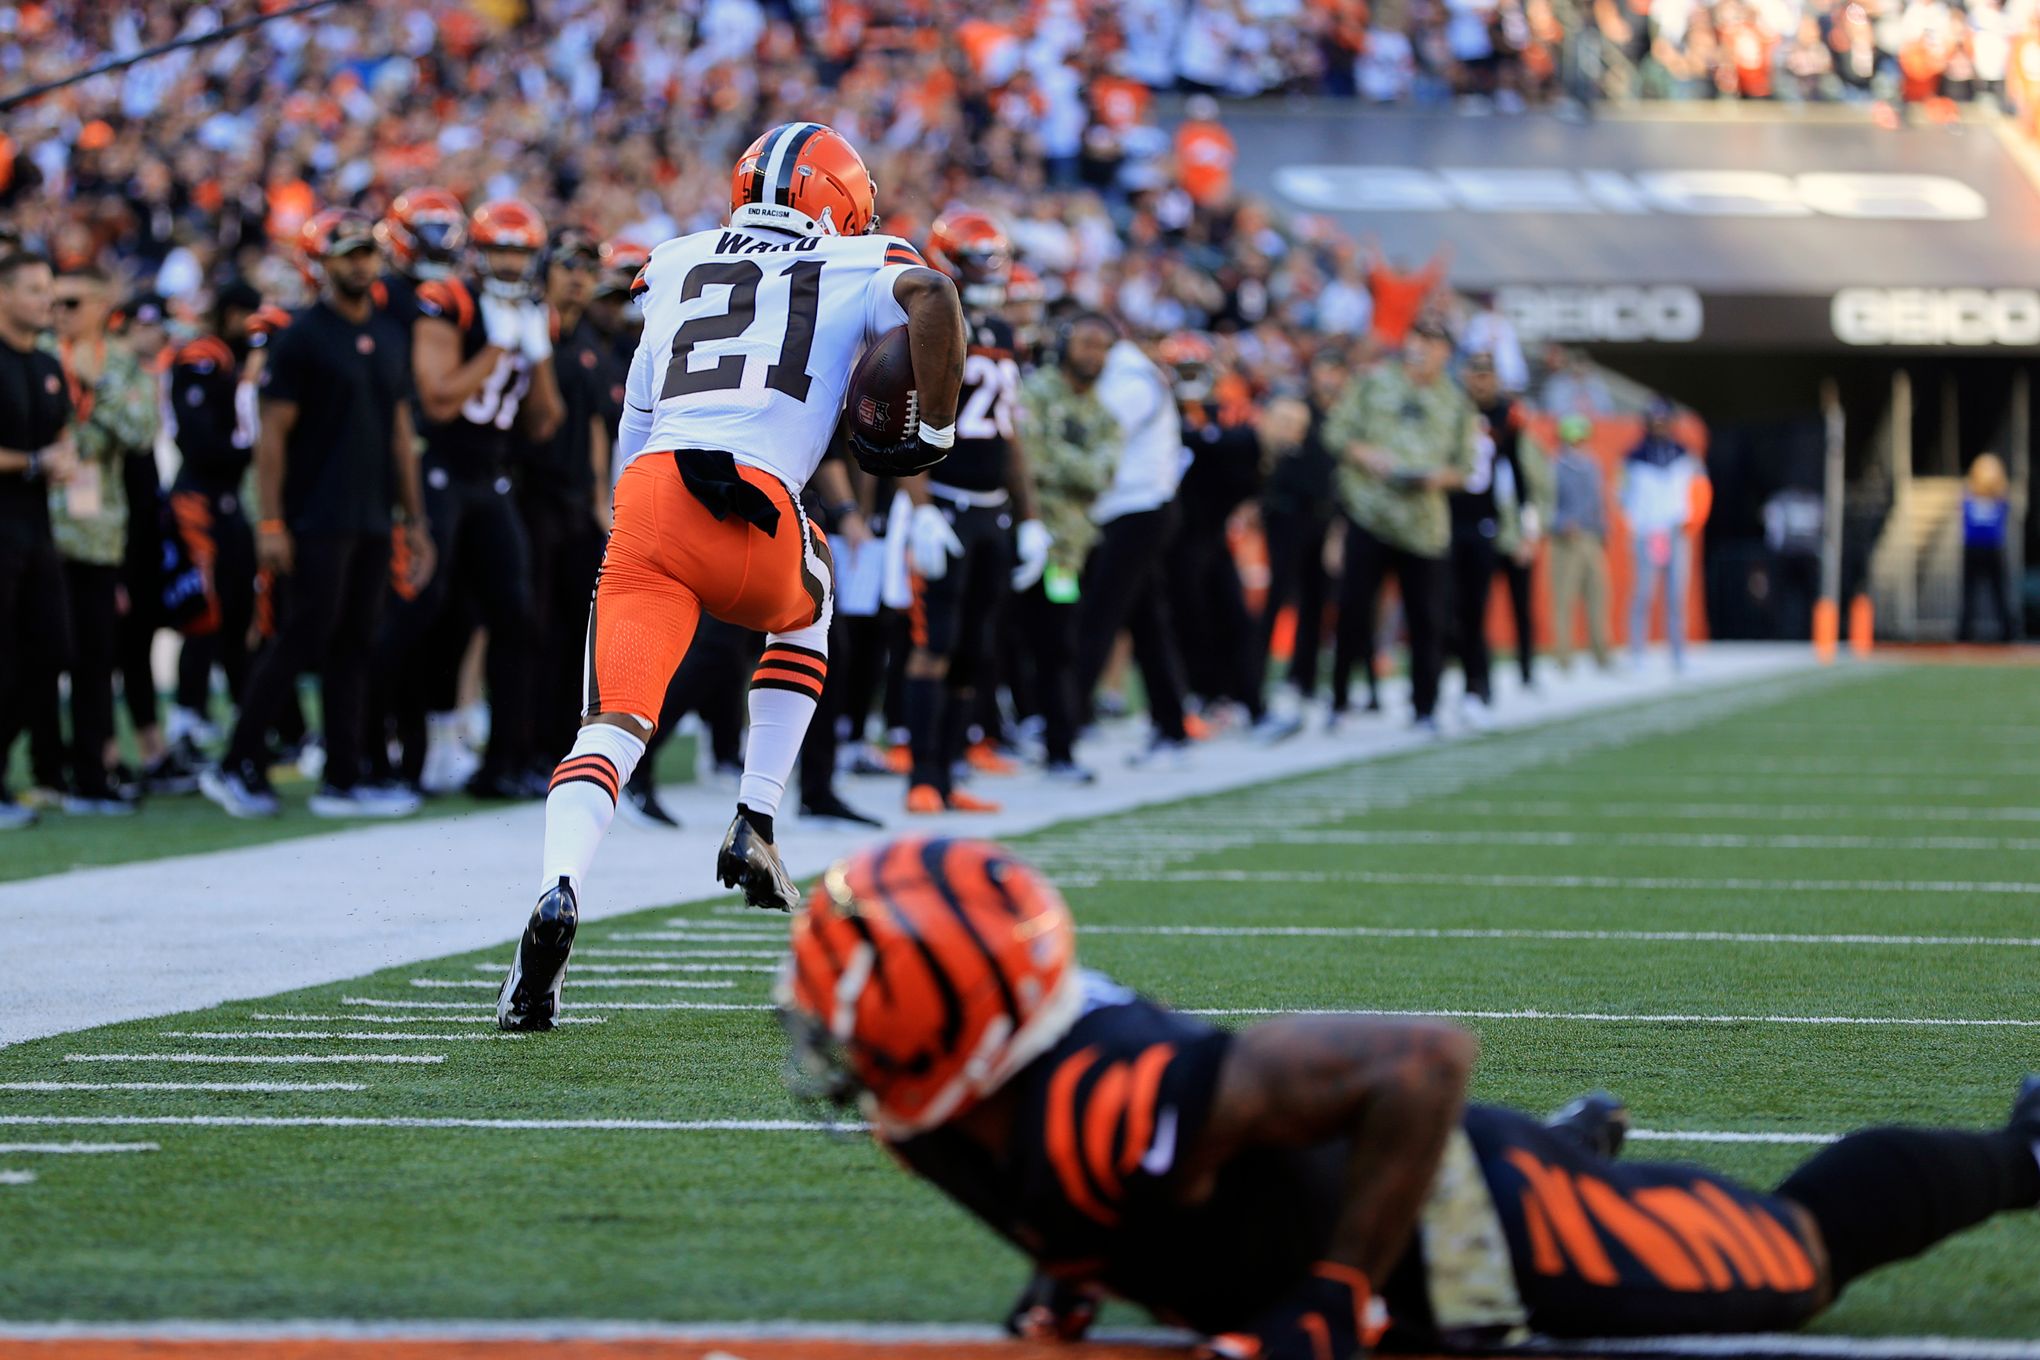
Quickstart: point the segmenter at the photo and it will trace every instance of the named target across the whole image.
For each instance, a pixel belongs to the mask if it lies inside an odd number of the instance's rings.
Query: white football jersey
[[[694,448],[722,450],[781,479],[796,496],[824,457],[837,423],[852,370],[869,341],[907,321],[892,290],[901,272],[924,262],[912,246],[895,236],[803,237],[768,229],[722,227],[668,240],[654,250],[636,289],[646,322],[631,365],[617,447],[617,474],[641,452]]]

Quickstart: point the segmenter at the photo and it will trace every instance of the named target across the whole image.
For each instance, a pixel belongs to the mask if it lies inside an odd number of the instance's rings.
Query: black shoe
[[[1594,1155],[1606,1160],[1614,1160],[1619,1154],[1631,1125],[1628,1109],[1619,1098],[1604,1090],[1597,1090],[1574,1100],[1547,1119],[1546,1127],[1578,1144]]]
[[[811,802],[802,801],[802,817],[804,821],[830,821],[849,826],[883,829],[882,822],[851,807],[839,798],[832,795],[828,799]]]
[[[578,924],[578,899],[569,880],[563,877],[539,898],[519,943],[518,952],[499,995],[496,1024],[504,1031],[549,1031],[555,1027],[564,976]]]
[[[719,851],[716,868],[717,879],[726,887],[741,887],[747,904],[757,908],[790,912],[799,907],[800,897],[775,848],[751,822],[741,807],[727,833]]]
[[[654,829],[680,830],[682,823],[663,807],[658,797],[655,783],[649,778],[640,779],[634,774],[632,780],[624,786],[617,810],[624,820],[634,825]]]
[[[235,818],[268,818],[280,815],[281,807],[263,764],[253,760],[244,760],[231,764],[225,763],[201,773],[199,790]]]
[[[160,796],[184,796],[198,792],[198,772],[205,762],[187,735],[166,749],[164,753],[146,765],[141,772],[141,785],[146,794]]]
[[[2029,1137],[2040,1143],[2040,1072],[2024,1076],[2007,1125],[2014,1131]]]
[[[522,773],[493,770],[483,768],[466,783],[465,790],[471,797],[486,801],[531,801],[536,797],[543,798],[543,792],[535,793]]]

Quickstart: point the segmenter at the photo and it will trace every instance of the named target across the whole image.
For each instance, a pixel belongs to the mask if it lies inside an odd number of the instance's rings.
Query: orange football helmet
[[[628,294],[639,273],[649,262],[651,253],[648,248],[628,239],[617,239],[602,243],[599,254],[600,276],[596,291],[596,297]]]
[[[424,185],[399,194],[375,228],[375,238],[399,272],[420,279],[448,277],[455,271],[468,238],[468,217],[458,198],[448,189]]]
[[[1178,397],[1186,401],[1201,401],[1210,395],[1216,382],[1216,350],[1207,336],[1194,332],[1177,332],[1163,339],[1158,347],[1158,357],[1171,372],[1173,385]]]
[[[933,225],[928,240],[928,261],[957,281],[963,302],[980,307],[1000,307],[1006,300],[1013,271],[1010,246],[1006,235],[993,219],[981,212],[966,209],[944,213]]]
[[[540,253],[548,243],[547,225],[535,208],[519,199],[499,199],[484,203],[474,210],[470,220],[469,234],[475,248],[481,251],[512,250],[527,252],[519,272],[507,278],[499,274],[484,261],[483,289],[496,296],[522,301],[533,292],[538,278]]]
[[[820,123],[798,122],[778,125],[759,136],[739,159],[732,173],[729,225],[782,228],[808,236],[826,235],[859,236],[876,230],[875,186],[860,155],[840,134]]]
[[[374,221],[363,212],[350,208],[329,208],[314,214],[300,227],[297,238],[297,267],[307,283],[317,289],[323,282],[323,263],[333,256],[364,248],[375,249]]]
[[[894,1141],[934,1128],[971,1108],[1059,1040],[1079,1018],[1081,1000],[1071,915],[1053,884],[996,845],[978,841],[907,838],[841,860],[826,872],[792,930],[792,955],[775,992],[781,1018],[794,1042],[795,1069],[809,1093],[844,1101],[856,1097],[881,1135]]]

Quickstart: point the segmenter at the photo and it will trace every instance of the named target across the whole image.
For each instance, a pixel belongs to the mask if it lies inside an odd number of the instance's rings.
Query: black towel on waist
[[[766,492],[740,476],[732,455],[721,450],[683,449],[673,453],[684,484],[719,522],[733,514],[769,536],[774,536],[782,513]]]

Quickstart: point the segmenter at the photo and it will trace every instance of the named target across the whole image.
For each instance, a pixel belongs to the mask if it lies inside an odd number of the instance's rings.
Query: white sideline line
[[[318,1014],[254,1012],[248,1017],[257,1020],[304,1022],[398,1024],[425,1023],[495,1023],[492,1009],[488,1014],[476,1015],[434,1014],[395,1016],[368,1014]],[[604,1020],[594,1017],[555,1017],[555,1024],[602,1024]]]
[[[33,1183],[38,1179],[34,1171],[0,1169],[0,1186],[28,1185]]]
[[[681,979],[611,980],[590,979],[577,984],[578,988],[638,986],[710,990],[715,989],[732,989],[737,985],[734,981]],[[423,978],[412,978],[409,983],[414,987],[425,988],[501,990],[501,983],[482,979],[471,980]],[[491,971],[503,971],[499,965],[489,965]]]
[[[1668,803],[1647,802],[1617,803],[1475,800],[1453,800],[1454,812],[1532,818],[1586,818],[1627,820],[1643,818],[1713,819],[1780,821],[1832,821],[1867,820],[2040,823],[2040,807],[1976,807],[1821,804],[1758,805],[1702,802]]]
[[[48,1142],[34,1143],[0,1143],[0,1154],[75,1155],[95,1155],[159,1151],[159,1145],[152,1142],[104,1143],[73,1141],[61,1143]]]
[[[1932,880],[1842,880],[1808,879],[1632,877],[1592,875],[1455,874],[1447,873],[1378,871],[1214,870],[1166,870],[1140,876],[1141,881],[1185,883],[1345,883],[1393,886],[1496,887],[1603,889],[1636,891],[1851,892],[2011,895],[2040,895],[2040,882]],[[1092,885],[1121,879],[1095,875],[1065,875],[1067,881]]]
[[[179,1064],[252,1064],[275,1065],[359,1063],[372,1064],[436,1064],[445,1062],[445,1055],[333,1054],[246,1055],[226,1055],[191,1053],[159,1053],[155,1054],[66,1054],[64,1060],[68,1062],[172,1063]]]
[[[441,1034],[399,1033],[365,1031],[333,1032],[291,1030],[287,1031],[159,1031],[159,1037],[231,1041],[255,1040],[359,1041],[390,1042],[491,1041],[502,1039],[519,1039],[526,1036],[518,1033],[473,1034],[469,1033]]]
[[[577,950],[575,958],[614,958],[654,960],[663,959],[723,959],[776,960],[784,957],[786,950],[694,949],[660,950],[615,949],[595,947]]]
[[[1531,847],[1642,847],[1834,850],[2040,851],[2040,838],[1953,836],[1878,837],[1865,835],[1704,833],[1654,832],[1650,833],[1542,831],[1395,829],[1273,832],[1255,839],[1261,844],[1362,846],[1383,845],[1485,845]],[[1117,841],[1136,850],[1155,848],[1188,849],[1210,844],[1209,839],[1186,833],[1151,835],[1135,831],[1118,837],[1098,836],[1096,844]]]
[[[126,1082],[99,1083],[44,1081],[0,1082],[0,1091],[45,1092],[72,1091],[192,1091],[257,1093],[359,1091],[368,1089],[365,1084],[352,1082]]]
[[[1937,1028],[2040,1028],[2040,1019],[1684,1014],[1643,1014],[1547,1011],[1540,1009],[1491,1010],[1244,1007],[1240,1008],[1183,1008],[1178,1013],[1197,1016],[1228,1017],[1294,1015],[1335,1015],[1502,1020],[1524,1019],[1592,1023],[1651,1023],[1771,1024],[1811,1026],[1887,1026]]]
[[[606,964],[581,964],[571,970],[577,977],[587,974],[664,973],[700,973],[705,972],[759,974],[775,974],[778,970],[776,966],[737,963],[671,962],[639,962]],[[504,966],[493,963],[481,963],[473,966],[479,971],[501,973]]]
[[[1080,928],[1083,935],[1135,935],[1140,936],[1450,940],[1504,940],[1598,942],[1778,944],[1825,946],[1959,947],[2040,948],[2040,938],[2019,937],[1680,931],[1379,927],[1086,925]]]

